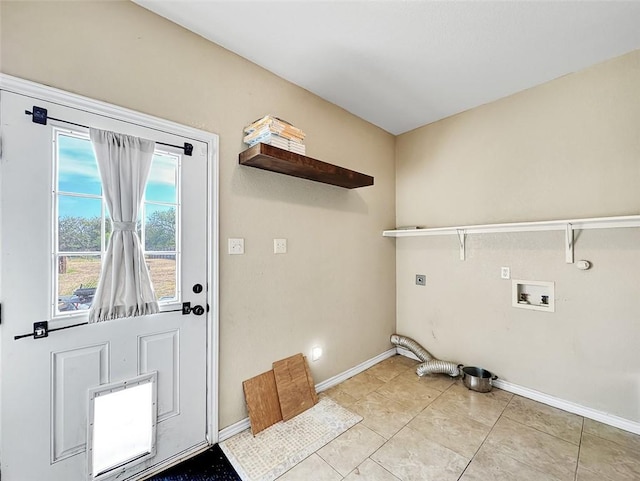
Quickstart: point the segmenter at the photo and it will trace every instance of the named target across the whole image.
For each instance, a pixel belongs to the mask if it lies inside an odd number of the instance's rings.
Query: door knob
[[[183,315],[187,315],[192,313],[195,315],[199,316],[203,314],[204,314],[205,310],[201,305],[196,305],[192,307],[190,302],[183,302],[182,307],[182,313]]]
[[[197,305],[192,308],[192,313],[195,315],[199,316],[203,314],[204,314],[204,309],[201,305]]]

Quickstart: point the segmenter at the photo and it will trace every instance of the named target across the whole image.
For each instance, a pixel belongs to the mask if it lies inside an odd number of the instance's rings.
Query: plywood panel
[[[308,361],[306,357],[304,357],[305,368],[308,382],[312,397],[314,404],[318,404],[318,396],[315,388],[315,384],[309,367]]]
[[[243,387],[253,435],[256,434],[270,426],[282,420],[282,415],[275,381],[274,372],[271,370],[243,382]]]
[[[288,420],[299,414],[314,405],[314,401],[309,384],[306,365],[304,358],[302,354],[298,354],[273,363],[273,367],[275,379],[283,420]]]

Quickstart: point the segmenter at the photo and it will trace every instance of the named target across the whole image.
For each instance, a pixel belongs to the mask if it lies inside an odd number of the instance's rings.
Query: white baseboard
[[[374,365],[384,360],[397,354],[396,349],[392,348],[354,367],[328,379],[320,383],[315,386],[318,393],[326,390],[368,369]]]
[[[366,370],[376,364],[384,360],[397,354],[396,348],[392,348],[352,368],[315,385],[316,392],[320,393]],[[250,422],[249,418],[245,418],[219,431],[219,443],[245,430],[250,428]]]
[[[629,420],[568,401],[528,388],[499,379],[492,382],[496,387],[532,400],[612,426],[632,433],[640,435],[640,423]],[[350,369],[316,385],[316,392],[322,392],[362,372],[385,359],[397,354],[419,361],[413,352],[400,347],[389,350]],[[223,441],[244,430],[250,428],[250,419],[245,418],[219,431],[219,442]]]
[[[245,430],[250,428],[250,421],[248,417],[247,417],[219,431],[218,442],[221,442]]]
[[[568,401],[525,387],[499,379],[491,382],[496,387],[532,400],[575,414],[627,431],[636,434],[640,434],[640,423],[632,421],[604,412],[587,407]],[[397,347],[398,354],[417,360],[419,360],[412,352],[401,347]]]
[[[632,421],[604,412],[561,399],[541,392],[499,379],[492,382],[494,386],[504,390],[548,405],[575,414],[627,431],[636,434],[640,434],[640,423]]]

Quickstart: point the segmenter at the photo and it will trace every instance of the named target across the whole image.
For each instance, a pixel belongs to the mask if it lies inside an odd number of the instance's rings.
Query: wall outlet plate
[[[228,253],[231,255],[239,255],[244,254],[244,238],[228,238]]]
[[[508,267],[501,267],[501,278],[504,279],[510,279],[510,268]]]
[[[274,253],[277,254],[286,254],[287,252],[287,239],[281,239],[274,239]]]
[[[416,274],[415,279],[415,283],[416,285],[425,286],[426,284],[426,275],[420,274]]]

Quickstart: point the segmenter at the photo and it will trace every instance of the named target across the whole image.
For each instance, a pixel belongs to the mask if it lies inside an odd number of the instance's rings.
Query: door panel
[[[179,330],[174,330],[161,333],[139,336],[138,359],[138,374],[145,374],[155,371],[163,378],[163,383],[158,386],[158,421],[162,421],[166,418],[180,414],[179,398],[178,394],[180,382],[179,365],[180,353]]]
[[[51,361],[52,365],[51,374],[51,437],[52,455],[51,462],[55,463],[73,455],[84,452],[86,445],[86,435],[84,430],[86,426],[86,401],[85,397],[87,386],[94,386],[107,383],[109,378],[108,343],[91,346],[59,352],[53,352]]]
[[[2,475],[3,481],[71,481],[87,479],[87,432],[88,390],[103,384],[125,380],[154,371],[158,373],[158,406],[157,451],[154,457],[118,475],[118,479],[135,478],[138,473],[206,443],[207,416],[206,408],[208,316],[182,315],[180,301],[207,306],[207,290],[195,294],[190,287],[198,282],[206,287],[208,278],[208,182],[209,170],[207,144],[50,102],[2,91],[0,95],[0,121],[2,125],[2,152],[0,188],[0,287],[3,321],[0,327],[2,383],[0,404]],[[181,272],[177,280],[177,299],[161,305],[161,312],[153,315],[116,320],[55,331],[43,339],[26,338],[15,341],[13,337],[31,332],[35,321],[50,320],[49,329],[62,328],[86,321],[87,311],[55,314],[58,294],[54,279],[58,263],[54,256],[53,204],[55,128],[68,129],[66,124],[50,121],[47,126],[35,124],[24,112],[35,105],[46,108],[50,116],[81,124],[177,145],[187,141],[195,145],[193,157],[181,156],[180,182],[177,188],[179,225],[176,254],[181,264]],[[162,151],[181,155],[179,150],[162,146]],[[72,127],[72,131],[83,134],[83,128]]]

